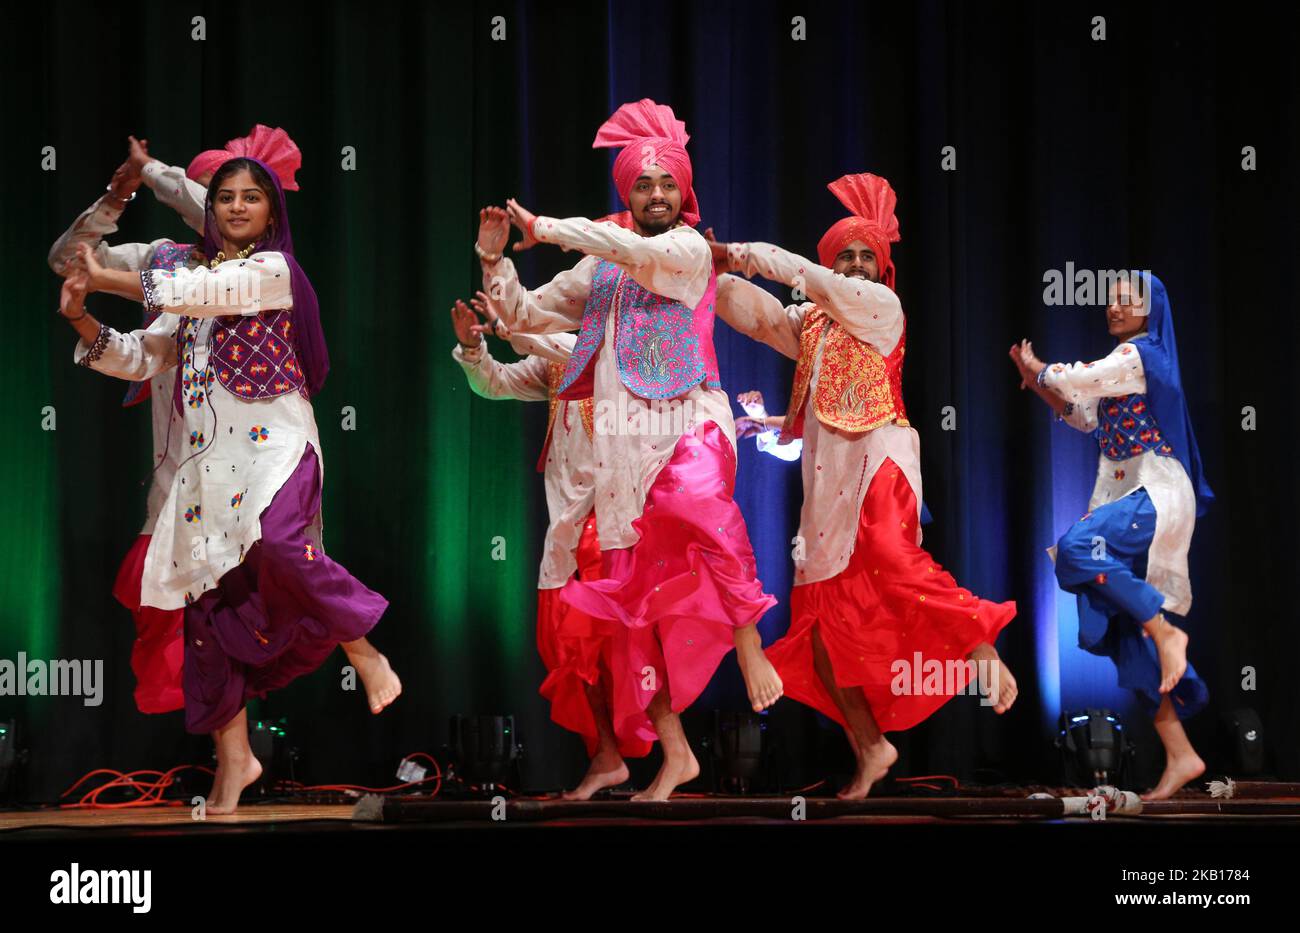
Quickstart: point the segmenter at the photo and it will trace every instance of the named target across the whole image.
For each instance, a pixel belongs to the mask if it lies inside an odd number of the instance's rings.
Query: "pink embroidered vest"
[[[618,265],[602,259],[597,265],[576,345],[568,363],[557,395],[568,400],[592,395],[592,375],[590,367],[603,340],[609,311],[617,309],[614,351],[621,381],[631,393],[645,399],[666,399],[679,397],[703,382],[710,388],[721,388],[713,340],[714,304],[717,276],[711,271],[705,295],[693,309],[642,287]]]

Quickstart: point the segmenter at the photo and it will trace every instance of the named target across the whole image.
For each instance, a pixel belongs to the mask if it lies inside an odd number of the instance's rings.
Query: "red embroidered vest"
[[[802,436],[806,401],[816,350],[822,335],[826,334],[817,388],[810,403],[820,423],[848,432],[865,432],[892,422],[908,425],[901,387],[903,359],[905,351],[905,329],[893,351],[885,358],[873,346],[852,336],[820,308],[814,307],[805,318],[800,336],[800,348],[785,426],[782,431],[781,443]]]
[[[560,399],[559,388],[563,381],[567,365],[552,361],[548,366],[549,412],[547,432],[537,464],[537,472],[544,472]],[[594,404],[592,396],[576,400],[583,425],[590,440],[594,435]]]

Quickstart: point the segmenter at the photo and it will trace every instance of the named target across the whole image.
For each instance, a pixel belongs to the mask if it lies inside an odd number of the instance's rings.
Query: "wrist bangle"
[[[136,191],[132,191],[129,197],[123,198],[114,193],[111,185],[106,187],[106,191],[111,197],[125,205],[127,203],[134,200],[138,192]]]
[[[474,248],[475,252],[480,259],[485,262],[491,264],[498,262],[503,258],[503,253],[490,254],[485,252],[476,240],[474,244]]]
[[[82,312],[79,316],[71,317],[63,314],[61,309],[56,309],[55,314],[64,320],[71,321],[79,320],[85,317],[88,312],[83,308]]]

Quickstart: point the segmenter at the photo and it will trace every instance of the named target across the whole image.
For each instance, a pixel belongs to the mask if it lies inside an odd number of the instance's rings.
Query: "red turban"
[[[881,282],[893,289],[895,281],[895,269],[890,257],[890,243],[900,241],[898,220],[895,215],[896,195],[886,179],[869,173],[844,176],[828,185],[829,190],[852,212],[852,216],[841,219],[831,226],[818,243],[818,257],[822,266],[831,267],[837,254],[849,243],[855,240],[863,240],[875,254]]]
[[[612,175],[617,190],[624,204],[628,204],[631,190],[636,180],[650,165],[657,165],[672,176],[683,193],[680,218],[692,226],[700,222],[699,210],[692,184],[693,173],[691,161],[684,147],[689,140],[684,122],[676,119],[670,106],[656,104],[647,97],[637,102],[624,104],[600,127],[593,143],[593,148],[622,148],[615,160]]]
[[[193,180],[214,171],[223,163],[233,158],[245,156],[257,159],[272,169],[279,178],[284,190],[299,191],[294,175],[302,163],[301,152],[285,130],[257,124],[248,136],[229,140],[223,149],[203,151],[194,158],[187,169],[186,175]]]

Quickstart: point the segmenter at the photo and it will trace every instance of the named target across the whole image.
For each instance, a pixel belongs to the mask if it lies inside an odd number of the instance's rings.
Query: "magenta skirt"
[[[309,444],[299,464],[260,516],[262,537],[247,553],[243,562],[222,576],[216,589],[207,591],[185,609],[183,685],[186,729],[194,733],[208,733],[226,724],[238,714],[249,698],[262,696],[319,667],[339,643],[353,641],[367,634],[389,605],[385,597],[365,587],[307,536],[307,529],[320,510],[321,490],[320,473],[315,450]]]
[[[630,548],[603,550],[604,578],[592,581],[570,580],[561,591],[561,598],[595,618],[617,621],[611,641],[610,662],[613,726],[620,741],[657,739],[646,709],[660,689],[667,687],[672,710],[679,712],[696,700],[734,643],[734,629],[755,623],[777,600],[763,591],[744,520],[733,499],[736,453],[720,426],[708,422],[678,440],[672,458],[664,465],[647,493],[642,515],[632,524],[640,539]]]

